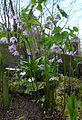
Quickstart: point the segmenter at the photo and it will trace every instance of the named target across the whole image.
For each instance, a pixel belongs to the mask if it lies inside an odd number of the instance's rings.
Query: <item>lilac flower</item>
[[[13,15],[11,14],[9,14],[9,18],[12,19],[13,17]]]
[[[23,28],[21,25],[17,27],[20,29],[21,31]]]
[[[52,65],[53,63],[51,60],[49,64]]]
[[[41,37],[43,35],[42,31],[41,33]]]
[[[15,56],[19,56],[19,52],[18,51],[14,51],[12,54]]]
[[[54,21],[58,22],[59,20],[60,19],[56,16],[54,16]]]
[[[0,39],[0,43],[1,45],[1,41]]]
[[[23,24],[25,24],[25,19],[21,18],[21,21],[19,21]]]
[[[14,45],[8,46],[9,51],[13,53],[15,50],[16,52],[16,45],[12,44]]]
[[[52,80],[57,80],[57,78],[53,76],[53,77],[50,78],[50,82]]]
[[[58,59],[57,62],[58,63],[62,63],[63,62],[62,59]]]
[[[29,49],[26,49],[28,55],[31,56],[31,53]]]
[[[2,37],[1,40],[2,41],[8,43],[8,39],[6,37]]]
[[[67,48],[66,53],[69,54],[69,50]]]
[[[23,36],[24,34],[26,37],[27,33],[27,30],[24,30],[23,32]]]
[[[45,114],[46,114],[46,111],[42,112]]]
[[[45,68],[43,64],[39,65],[37,66],[42,70]]]
[[[15,19],[16,23],[20,22],[19,21],[19,16],[17,15],[16,14],[13,18]]]
[[[71,50],[68,54],[74,56],[74,54]]]
[[[14,43],[16,41],[17,42],[18,41],[16,37],[11,37],[10,40],[11,43]]]
[[[63,50],[65,48],[65,44],[63,44],[62,46]]]
[[[75,70],[77,69],[73,69],[73,72],[77,71]]]
[[[74,54],[78,55],[78,51],[77,49],[74,53]]]
[[[50,20],[46,21],[46,25],[49,26],[53,25],[52,21],[49,19]]]
[[[51,48],[51,52],[56,52],[57,53],[61,51],[61,49],[59,48],[60,47],[54,44],[53,45]]]

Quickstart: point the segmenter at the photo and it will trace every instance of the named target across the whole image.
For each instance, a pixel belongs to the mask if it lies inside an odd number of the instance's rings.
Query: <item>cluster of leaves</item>
[[[68,96],[66,97],[66,101],[68,108],[70,116],[70,119],[72,120],[76,120],[77,112],[76,106],[75,103],[75,93],[73,93],[70,97]]]

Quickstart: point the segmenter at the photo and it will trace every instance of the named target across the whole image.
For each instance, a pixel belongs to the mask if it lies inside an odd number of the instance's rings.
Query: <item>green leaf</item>
[[[41,4],[37,4],[39,5],[35,8],[38,10],[41,12],[42,12],[42,8]]]
[[[30,5],[27,5],[29,6],[25,6],[27,7],[25,8],[20,12],[23,13],[29,11],[29,9],[28,9]]]
[[[76,120],[77,112],[75,104],[75,93],[73,93],[70,97],[68,96],[66,97],[66,101],[68,108],[69,113],[70,115],[70,119],[72,120]]]
[[[65,31],[60,34],[62,34],[62,38],[65,39],[69,36],[69,33],[66,31]]]
[[[68,49],[70,49],[70,45],[68,41],[65,41],[65,44]]]
[[[4,71],[3,70],[4,68],[2,56],[1,51],[0,53],[0,72],[2,75]]]
[[[61,32],[61,27],[55,27],[53,31],[52,30],[52,34],[57,34]]]
[[[54,35],[54,39],[56,43],[57,41],[57,44],[62,41],[62,36],[59,32],[58,34]]]
[[[29,41],[33,40],[34,37],[33,36],[29,36],[28,39]]]
[[[34,24],[38,24],[38,21],[36,17],[34,17],[28,22]]]
[[[31,4],[34,5],[36,4],[36,0],[31,0]]]
[[[38,0],[38,3],[40,4],[45,0]]]
[[[0,40],[2,37],[6,37],[6,33],[7,32],[3,31],[1,32],[0,33]]]
[[[75,26],[74,25],[73,29],[76,33],[77,32],[80,30]]]
[[[63,17],[69,18],[68,17],[68,16],[66,12],[64,10],[60,9],[59,5],[57,5],[58,10],[59,10]]]
[[[43,35],[39,41],[39,42],[42,46],[47,40],[48,39],[44,36]]]
[[[59,5],[57,5],[57,8],[60,9]]]
[[[57,16],[60,20],[61,18],[60,14],[57,14]]]

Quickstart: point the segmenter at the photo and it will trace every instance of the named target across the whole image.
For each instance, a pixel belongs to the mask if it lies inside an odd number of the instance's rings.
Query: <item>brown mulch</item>
[[[38,105],[36,105],[36,103],[32,100],[33,99],[28,96],[24,95],[23,96],[17,95],[19,96],[16,96],[11,105],[9,108],[4,107],[0,105],[0,120],[42,120],[42,112],[40,110]],[[19,118],[21,119],[18,119]]]

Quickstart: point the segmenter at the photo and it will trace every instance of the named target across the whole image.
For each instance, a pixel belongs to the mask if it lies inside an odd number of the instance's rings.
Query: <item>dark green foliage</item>
[[[37,4],[39,5],[35,8],[38,10],[41,12],[42,12],[42,5],[41,4]]]
[[[75,93],[73,93],[70,97],[68,96],[66,97],[66,101],[68,109],[70,116],[70,120],[76,120],[77,112],[75,102]]]
[[[2,54],[0,52],[0,81],[2,81],[3,73],[3,65]]]
[[[66,12],[64,10],[60,9],[60,7],[61,6],[57,5],[58,10],[59,10],[63,17],[69,18],[68,17],[68,16]]]
[[[77,32],[80,30],[75,26],[74,25],[73,29],[76,33]]]
[[[34,5],[36,4],[36,0],[31,0],[31,4]]]
[[[2,54],[0,52],[0,83],[2,80],[3,84],[3,104],[6,106],[8,106],[9,102],[9,97],[8,94],[9,96],[8,91],[8,80],[5,76],[4,73],[4,69],[2,57]]]

